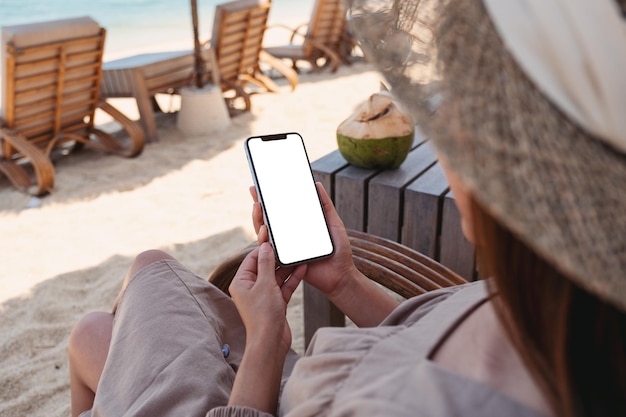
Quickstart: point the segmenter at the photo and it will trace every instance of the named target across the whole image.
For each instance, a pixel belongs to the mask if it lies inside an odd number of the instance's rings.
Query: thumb
[[[324,212],[328,221],[330,227],[335,226],[344,227],[343,222],[340,217],[335,208],[332,200],[321,183],[317,181],[316,186]]]
[[[275,282],[275,257],[273,249],[271,245],[267,242],[263,242],[260,246],[258,260],[258,281],[265,282],[269,278],[271,278],[271,282]]]

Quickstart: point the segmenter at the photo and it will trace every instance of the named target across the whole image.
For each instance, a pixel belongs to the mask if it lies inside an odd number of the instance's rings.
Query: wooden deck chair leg
[[[248,111],[251,109],[251,102],[250,95],[246,92],[244,90],[241,86],[237,86],[236,90],[239,96],[244,100],[245,106],[245,110]]]
[[[235,91],[235,97],[229,99],[231,103],[238,98],[242,98],[244,101],[244,110],[248,112],[251,108],[251,103],[250,96],[244,89],[241,85],[228,81],[223,84],[227,87],[223,90],[226,91],[231,90]],[[228,105],[229,109],[236,110],[233,105]]]
[[[351,58],[353,54],[354,49],[358,47],[358,43],[352,37],[348,36],[344,36],[343,38],[339,56],[342,62],[347,65],[352,65],[352,62]]]
[[[86,137],[82,135],[69,133],[60,135],[56,141],[50,142],[46,150],[46,154],[49,158],[53,150],[53,149],[63,143],[74,141],[76,143],[81,147],[87,146],[87,147],[106,153],[112,153],[119,145],[114,142],[108,142],[103,141],[99,142],[94,142],[90,137]]]
[[[136,100],[140,118],[140,122],[146,133],[146,141],[151,142],[158,142],[158,131],[155,120],[155,110],[156,99],[150,94],[143,74],[141,70],[137,68],[133,72],[133,76],[134,82],[132,86],[133,94]]]
[[[259,55],[259,60],[262,62],[267,64],[271,67],[276,70],[287,79],[291,86],[291,90],[294,91],[298,83],[298,75],[294,68],[291,68],[288,66],[281,60],[262,50]]]
[[[129,146],[123,147],[118,140],[98,129],[94,129],[93,132],[101,139],[106,142],[112,140],[115,142],[111,146],[114,148],[112,153],[127,157],[135,157],[142,153],[145,143],[145,138],[144,131],[138,123],[131,120],[124,114],[104,100],[101,100],[98,104],[98,108],[99,108],[111,116],[114,120],[120,124],[130,137],[131,142]]]
[[[3,159],[0,165],[0,169],[16,187],[33,195],[38,196],[48,193],[54,186],[54,168],[52,163],[46,155],[35,145],[24,138],[18,133],[6,128],[0,128],[0,133],[2,140],[6,140],[9,144],[25,157],[29,159],[35,171],[36,183],[33,185],[26,172],[13,161]]]
[[[49,157],[53,148],[60,143],[72,141],[84,146],[106,153],[127,157],[136,157],[142,152],[144,145],[144,133],[141,127],[138,123],[128,119],[125,115],[102,99],[97,107],[109,114],[115,120],[122,125],[123,129],[127,132],[130,138],[130,145],[124,146],[121,140],[106,132],[93,127],[89,131],[90,135],[86,136],[72,133],[62,133],[54,140],[49,143],[45,154]]]
[[[163,109],[162,109],[155,96],[151,96],[151,100],[153,111],[156,113],[163,113]]]
[[[24,169],[17,165],[15,162],[4,159],[0,159],[0,170],[10,181],[15,187],[24,192],[28,192],[29,188],[31,187],[32,183],[28,175],[24,170]]]
[[[331,72],[334,73],[337,71],[341,61],[339,55],[329,48],[323,44],[307,37],[305,41],[306,42],[310,43],[313,47],[318,49],[323,52],[324,56],[331,61],[332,67]],[[315,70],[319,67],[313,63],[312,63]]]
[[[261,74],[257,74],[253,75],[246,74],[240,76],[242,80],[273,93],[279,92],[278,87],[275,82],[267,77],[262,76]]]

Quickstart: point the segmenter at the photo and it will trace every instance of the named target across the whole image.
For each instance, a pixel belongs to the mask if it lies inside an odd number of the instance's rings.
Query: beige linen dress
[[[429,355],[452,328],[487,299],[483,281],[433,292],[406,301],[376,328],[328,328],[319,330],[303,358],[289,356],[284,370],[285,382],[280,400],[279,415],[292,417],[317,416],[540,416],[536,413],[486,385],[450,372],[430,360]],[[178,263],[167,260],[150,265],[136,275],[128,286],[116,315],[110,351],[97,392],[93,409],[84,416],[270,416],[249,408],[226,406],[245,343],[245,332],[233,302],[219,290]]]

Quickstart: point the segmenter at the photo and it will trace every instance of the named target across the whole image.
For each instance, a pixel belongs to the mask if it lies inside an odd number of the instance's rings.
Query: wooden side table
[[[418,129],[416,133],[412,149],[407,158],[397,170],[377,170],[365,169],[349,165],[337,150],[311,163],[316,181],[321,182],[329,193],[339,214],[347,228],[374,234],[403,244],[424,254],[448,267],[469,281],[476,279],[474,249],[462,233],[460,217],[443,171],[438,163],[434,150]],[[313,287],[304,285],[305,342],[307,346],[316,329],[323,326],[344,326],[345,317],[328,300]]]
[[[131,97],[136,99],[140,118],[139,121],[144,129],[147,141],[158,141],[158,133],[155,120],[155,111],[161,111],[154,97],[158,93],[172,93],[185,86],[191,85],[194,67],[194,54],[192,50],[184,50],[141,54],[103,63],[103,79],[101,85],[101,95],[104,98]],[[211,82],[216,86],[220,85],[219,71],[216,64],[214,51],[210,49],[205,49],[202,54],[206,64],[206,81]]]

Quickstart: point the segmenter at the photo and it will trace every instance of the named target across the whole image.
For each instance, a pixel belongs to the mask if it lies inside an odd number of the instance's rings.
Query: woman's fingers
[[[307,267],[306,263],[305,265],[300,265],[293,270],[286,280],[284,280],[280,286],[283,297],[286,303],[290,302],[291,297],[297,288],[306,273]]]
[[[255,202],[254,204],[253,202],[252,213],[252,220],[255,232],[258,234],[260,226],[264,224],[264,222],[261,204],[257,202]]]
[[[330,197],[321,183],[317,181],[316,186],[322,205],[323,209],[330,226],[337,226],[339,225],[343,227],[343,223],[340,218],[336,211],[332,201]]]
[[[257,241],[259,245],[263,243],[264,242],[268,242],[269,240],[269,236],[266,225],[261,225],[258,231],[257,232]]]
[[[284,267],[280,266],[282,267],[277,267],[275,271],[277,286],[282,287],[286,281],[290,278],[290,276],[294,274],[300,266],[294,267]]]
[[[258,195],[255,186],[250,186],[249,189],[250,195],[252,196],[253,200],[252,218],[255,231],[258,234],[260,226],[264,223],[262,209],[261,205],[258,200]]]
[[[296,267],[280,267],[276,268],[276,263],[273,249],[268,242],[264,242],[259,246],[258,257],[258,269],[257,284],[264,286],[270,285],[271,286],[275,285],[278,286],[282,294],[285,305],[289,302],[293,293],[305,275],[307,269],[307,265],[300,265]],[[271,277],[275,278],[275,284],[271,284]]]
[[[335,244],[340,244],[339,240],[347,241],[347,232],[344,224],[337,212],[331,199],[321,183],[317,182],[316,184],[321,203]]]
[[[275,277],[276,272],[275,265],[275,257],[274,252],[271,246],[268,242],[265,242],[260,245],[259,249],[258,262],[258,275],[257,280],[260,282],[264,282],[269,277]]]
[[[252,197],[254,202],[258,202],[258,194],[255,186],[253,185],[254,186],[250,186],[249,189],[250,194]]]

